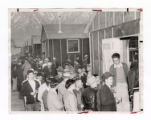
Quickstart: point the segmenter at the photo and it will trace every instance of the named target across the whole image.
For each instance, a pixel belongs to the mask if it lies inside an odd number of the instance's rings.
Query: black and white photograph
[[[133,8],[101,9],[66,9],[68,8],[60,9],[53,9],[23,8],[25,9],[18,8],[9,9],[10,36],[9,39],[11,59],[10,60],[9,95],[10,111],[25,112],[35,112],[33,111],[42,112],[74,112],[78,113],[89,112],[110,112],[127,113],[142,112],[144,108],[143,107],[143,60],[142,62],[143,54],[142,45],[143,41],[142,36],[142,9],[138,8],[132,9]]]

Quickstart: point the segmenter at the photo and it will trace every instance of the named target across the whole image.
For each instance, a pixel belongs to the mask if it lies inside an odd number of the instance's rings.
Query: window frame
[[[80,53],[80,39],[67,39],[67,49],[67,53]],[[73,41],[76,40],[78,41],[78,51],[70,52],[69,49],[69,42],[68,44],[69,41]]]

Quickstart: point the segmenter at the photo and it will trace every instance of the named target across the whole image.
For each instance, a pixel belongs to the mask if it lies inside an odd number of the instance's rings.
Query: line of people
[[[117,52],[112,55],[113,64],[110,68],[109,72],[105,72],[101,77],[96,74],[92,74],[91,67],[86,60],[87,60],[88,56],[85,56],[85,62],[81,65],[77,58],[74,62],[74,65],[71,64],[71,60],[67,60],[67,61],[63,67],[57,65],[56,59],[55,57],[51,63],[47,57],[44,61],[37,58],[33,60],[26,58],[24,64],[19,67],[20,63],[19,61],[16,72],[12,77],[21,79],[20,76],[21,76],[23,81],[19,82],[18,89],[23,97],[25,105],[25,110],[28,111],[82,111],[86,110],[93,111],[110,111],[131,112],[131,107],[130,102],[134,92],[134,88],[138,87],[138,69],[137,64],[132,64],[130,72],[128,69],[128,66],[120,61],[120,56]],[[22,75],[18,74],[22,71]]]

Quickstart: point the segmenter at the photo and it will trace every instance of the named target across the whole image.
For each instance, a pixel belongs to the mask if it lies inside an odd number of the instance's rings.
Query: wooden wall
[[[97,12],[95,17],[91,24],[89,29],[90,35],[89,37],[90,41],[90,49],[91,47],[90,56],[92,58],[90,58],[92,66],[93,72],[94,73],[101,75],[102,73],[102,63],[103,65],[102,58],[102,39],[120,37],[132,35],[137,34],[139,33],[140,29],[139,21],[140,17],[140,12],[100,12],[102,13]]]
[[[49,39],[51,40],[46,40],[46,50],[45,48],[46,57],[49,57],[52,62],[52,58],[55,57],[56,57],[57,61],[58,61],[59,65],[64,65],[65,62],[68,56],[70,56],[70,58],[72,61],[73,62],[75,57],[78,56],[80,57],[80,61],[82,61],[84,55],[87,54],[89,55],[89,40],[88,38],[86,39],[80,39],[80,53],[67,53],[67,40],[65,39],[60,39],[62,40],[56,39],[53,40]]]
[[[36,56],[41,57],[41,44],[33,44],[32,47],[32,55],[36,57]]]

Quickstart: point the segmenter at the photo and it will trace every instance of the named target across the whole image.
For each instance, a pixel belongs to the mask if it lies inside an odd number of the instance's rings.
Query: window
[[[68,40],[67,41],[67,53],[79,53],[80,51],[80,44],[78,39],[70,39]]]

